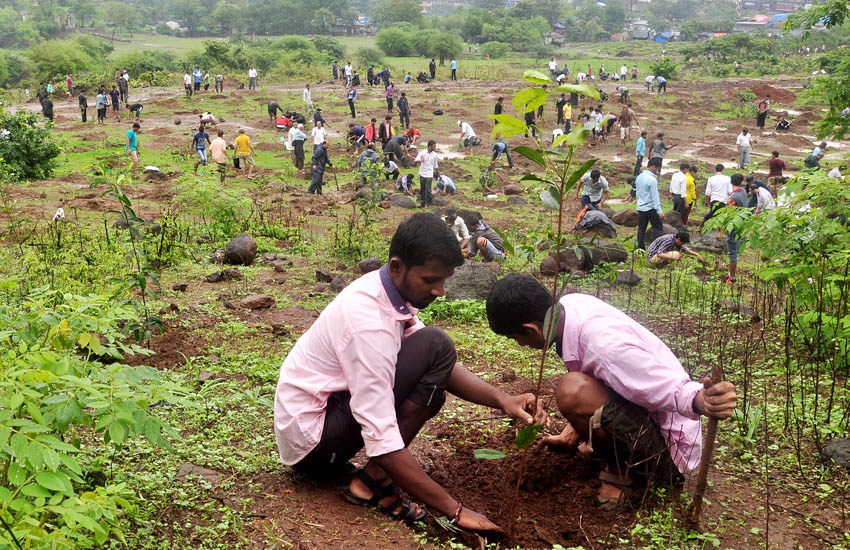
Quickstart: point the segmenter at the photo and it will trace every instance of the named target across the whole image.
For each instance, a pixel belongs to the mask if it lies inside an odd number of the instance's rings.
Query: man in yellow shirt
[[[250,139],[241,128],[238,132],[239,134],[234,143],[239,160],[239,165],[242,177],[245,177],[246,167],[247,165],[248,171],[247,178],[251,180],[254,167],[254,150],[250,143]]]
[[[570,133],[571,131],[572,111],[572,107],[568,101],[563,107],[564,127],[566,133]]]
[[[688,171],[685,175],[686,179],[686,198],[685,196],[686,208],[685,215],[683,221],[686,225],[691,211],[697,200],[695,185],[695,179],[697,171],[697,167],[693,165],[689,167]]]

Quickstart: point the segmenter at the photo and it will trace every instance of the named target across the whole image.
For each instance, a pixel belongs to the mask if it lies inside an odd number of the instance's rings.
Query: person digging
[[[432,213],[417,213],[402,221],[391,240],[388,263],[345,287],[296,343],[282,364],[274,401],[274,425],[281,462],[312,478],[330,478],[351,468],[348,462],[364,445],[368,460],[341,493],[349,503],[373,507],[394,518],[411,522],[422,520],[426,511],[407,494],[444,514],[454,526],[482,534],[501,534],[501,528],[477,512],[465,507],[426,474],[407,448],[426,422],[440,411],[448,391],[462,399],[496,409],[526,425],[545,422],[546,415],[530,393],[510,397],[456,363],[456,350],[450,337],[437,326],[425,327],[415,314],[444,294],[444,282],[464,260],[455,236],[443,220]]]
[[[561,434],[544,438],[543,443],[553,448],[573,450],[583,441],[585,450],[601,456],[608,466],[600,475],[601,485],[597,499],[605,510],[614,510],[629,503],[630,497],[643,494],[635,489],[650,483],[666,486],[677,486],[685,475],[697,469],[701,458],[701,416],[729,419],[736,405],[735,386],[725,381],[714,383],[707,377],[700,382],[692,381],[672,351],[654,334],[619,310],[594,297],[578,293],[564,295],[559,300],[560,316],[552,338],[547,341],[544,320],[553,303],[552,294],[538,280],[528,275],[510,274],[495,284],[486,301],[487,319],[492,330],[528,347],[543,349],[553,344],[568,371],[558,383],[555,395],[558,409],[569,422]]]

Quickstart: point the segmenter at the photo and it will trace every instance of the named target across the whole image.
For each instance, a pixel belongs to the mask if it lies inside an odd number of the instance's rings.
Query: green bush
[[[4,160],[13,176],[17,179],[43,179],[49,177],[58,164],[57,160],[60,150],[54,141],[48,129],[42,124],[43,116],[22,109],[12,113],[7,113],[0,105],[0,126],[7,134],[0,136],[0,157]]]
[[[317,51],[325,55],[325,57],[331,60],[340,60],[346,57],[346,51],[344,46],[336,39],[330,36],[322,35],[315,35],[310,39]]]
[[[662,57],[650,65],[650,73],[656,76],[662,76],[666,79],[670,80],[675,79],[678,74],[678,66],[668,57]]]
[[[498,59],[504,57],[510,50],[510,45],[502,42],[494,41],[491,41],[481,44],[481,52],[493,59]]]
[[[409,34],[397,28],[387,28],[378,32],[377,37],[377,45],[387,56],[401,57],[410,55],[413,50],[412,43]]]
[[[116,69],[126,69],[134,80],[139,74],[160,71],[177,71],[180,67],[175,56],[170,52],[158,50],[142,50],[142,51],[126,54],[110,60],[108,63]]]
[[[355,53],[354,58],[358,65],[362,67],[375,66],[382,66],[384,62],[381,51],[376,48],[368,47],[360,47]]]
[[[410,34],[411,45],[415,54],[424,57],[432,55],[432,43],[434,36],[438,34],[436,31],[430,30],[421,30],[414,32],[411,36]]]

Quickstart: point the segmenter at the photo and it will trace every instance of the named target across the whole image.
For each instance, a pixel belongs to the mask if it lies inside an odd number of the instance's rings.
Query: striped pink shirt
[[[367,455],[372,458],[405,448],[397,423],[393,391],[397,357],[403,338],[424,326],[416,316],[416,310],[399,295],[385,266],[359,278],[343,290],[323,311],[311,327],[300,337],[282,365],[274,403],[274,425],[281,462],[288,465],[296,464],[314,449],[321,439],[329,394],[341,391],[350,391],[350,404],[353,415],[360,425]]]
[[[569,294],[561,298],[560,303],[564,309],[564,332],[559,351],[568,371],[583,373],[600,381],[625,399],[646,409],[657,424],[668,445],[672,459],[681,473],[689,473],[699,466],[702,444],[700,415],[693,410],[693,401],[702,387],[701,383],[692,381],[672,351],[654,334],[616,308],[594,297],[581,294]]]

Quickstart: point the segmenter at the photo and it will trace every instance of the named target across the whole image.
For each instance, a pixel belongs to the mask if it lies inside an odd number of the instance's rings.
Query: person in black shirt
[[[564,110],[564,106],[566,105],[567,101],[564,93],[561,93],[559,98],[556,103],[557,119],[557,125],[561,125],[565,123]]]
[[[500,97],[497,98],[497,101],[494,108],[494,115],[499,115],[503,113],[503,102],[504,98],[500,96]],[[499,124],[497,120],[494,120],[495,124]]]
[[[41,102],[43,115],[48,118],[52,123],[54,119],[53,104],[49,97],[45,97]]]
[[[397,102],[397,107],[399,111],[400,122],[406,130],[410,127],[410,116],[409,105],[407,97],[405,92],[402,92],[400,97]]]
[[[87,119],[87,98],[81,91],[78,95],[78,99],[82,122],[86,123]]]
[[[436,64],[434,59],[433,57],[430,61],[429,66],[429,70],[432,82],[435,78],[436,70]]]

